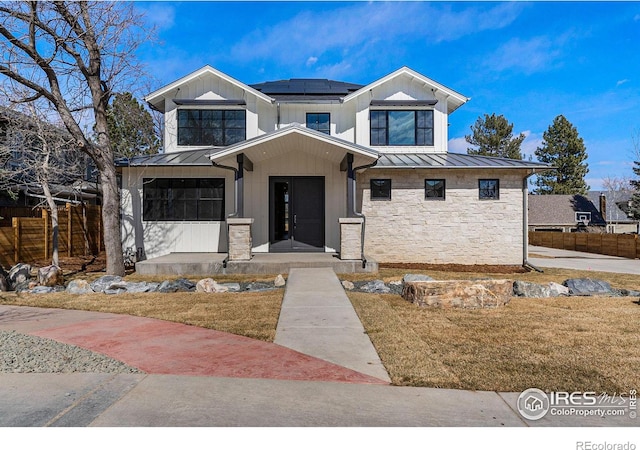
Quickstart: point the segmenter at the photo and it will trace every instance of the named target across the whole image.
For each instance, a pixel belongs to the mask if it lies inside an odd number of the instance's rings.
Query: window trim
[[[329,135],[331,135],[331,114],[328,112],[307,112],[306,115],[306,119],[305,126],[310,129]],[[309,118],[310,115],[327,115],[328,117],[328,125],[329,127],[327,131],[317,129],[309,126],[310,123]]]
[[[500,180],[495,178],[490,179],[478,179],[479,200],[500,200]],[[482,186],[482,182],[495,182],[495,196],[487,197],[482,195],[483,191]],[[483,189],[486,191],[488,189]]]
[[[142,220],[145,222],[224,222],[226,219],[225,208],[226,186],[226,179],[221,177],[207,178],[183,177],[154,177],[152,178],[143,178],[143,189]],[[188,180],[195,180],[196,186],[196,191],[195,198],[191,199],[181,199],[176,197],[172,190],[175,189],[172,185],[173,180]],[[147,204],[149,200],[161,201],[164,200],[171,205],[173,215],[168,217],[153,216],[149,218],[149,214],[153,211],[147,211]],[[196,218],[180,218],[176,217],[175,212],[176,204],[183,204],[179,202],[186,200],[195,201],[196,207]],[[218,217],[208,218],[201,218],[201,202],[210,201],[220,202],[220,213]],[[202,190],[207,186],[200,186],[204,180],[222,183],[222,192],[221,197],[217,198],[213,197],[203,197]],[[155,198],[149,199],[146,190],[159,180],[164,181],[169,180],[169,186],[162,195],[155,194]],[[156,190],[160,189],[155,187]]]
[[[178,108],[176,114],[176,142],[178,147],[208,146],[225,147],[246,140],[247,125],[246,116],[246,109],[242,108],[213,108]],[[201,122],[204,120],[200,117],[202,112],[218,112],[222,113],[222,117],[220,120],[220,129],[222,133],[223,142],[219,144],[202,141],[202,134],[203,130],[210,129],[202,127]],[[226,119],[225,114],[231,112],[242,112],[244,119],[243,137],[237,141],[227,143],[225,130],[229,129],[241,129],[239,128],[226,128],[225,125]],[[199,112],[199,127],[180,127],[180,114],[184,111]],[[185,144],[181,144],[181,130],[186,128],[193,129],[197,129],[200,135],[200,139],[195,142]]]
[[[389,178],[374,178],[370,179],[370,200],[373,201],[390,201],[392,198],[392,180]],[[375,181],[381,181],[388,182],[389,188],[388,186],[389,191],[388,196],[382,197],[374,197],[374,191],[373,186]]]
[[[445,201],[446,199],[446,179],[442,178],[438,178],[440,179],[424,179],[425,200],[428,201]],[[427,196],[427,183],[430,181],[442,182],[442,196],[434,197]]]
[[[433,147],[435,144],[435,111],[433,108],[423,109],[418,109],[412,108],[408,109],[402,108],[398,108],[384,109],[376,108],[369,110],[369,115],[370,145],[376,147]],[[414,144],[389,144],[389,112],[414,112]],[[419,127],[418,112],[431,112],[431,116],[430,127]],[[385,124],[384,128],[380,127],[373,127],[372,113],[384,112]],[[431,138],[429,142],[422,144],[418,144],[419,130],[431,130]],[[374,145],[373,132],[375,130],[384,130],[385,137],[383,145],[379,142],[377,138]]]

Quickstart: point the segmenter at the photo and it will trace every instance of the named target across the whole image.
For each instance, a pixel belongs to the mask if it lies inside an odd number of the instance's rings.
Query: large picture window
[[[330,113],[306,113],[306,127],[315,130],[322,132],[326,134],[330,134]]]
[[[193,178],[156,178],[150,179],[144,178],[143,183],[143,220],[148,221],[224,221],[224,190],[225,182],[224,178],[201,179]]]
[[[212,110],[180,109],[178,112],[178,145],[185,146],[201,145],[222,146],[227,146],[242,141],[246,139],[246,114],[245,110]]]
[[[433,110],[372,110],[370,113],[370,144],[373,146],[430,146],[434,145],[434,137],[433,133],[434,125],[434,117]]]

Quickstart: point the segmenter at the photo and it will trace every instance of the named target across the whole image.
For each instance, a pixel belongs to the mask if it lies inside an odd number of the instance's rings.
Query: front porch
[[[226,253],[173,253],[136,263],[136,273],[144,275],[170,275],[183,276],[187,275],[208,276],[219,274],[281,274],[288,273],[290,268],[311,268],[330,267],[337,273],[376,273],[378,269],[378,262],[368,259],[364,263],[360,260],[341,260],[336,253],[254,253],[251,259],[246,261],[229,261],[225,264]]]

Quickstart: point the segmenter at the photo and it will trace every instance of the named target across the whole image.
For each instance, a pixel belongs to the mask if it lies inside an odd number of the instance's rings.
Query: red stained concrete
[[[149,374],[163,374],[315,381],[325,381],[374,384],[388,384],[382,380],[300,353],[278,345],[218,331],[153,319],[111,314],[105,314],[98,317],[93,312],[83,320],[72,321],[61,309],[51,316],[63,319],[60,326],[56,326],[49,320],[38,321],[41,328],[36,326],[29,333],[98,352],[136,367]],[[72,318],[80,319],[82,315],[72,314]]]

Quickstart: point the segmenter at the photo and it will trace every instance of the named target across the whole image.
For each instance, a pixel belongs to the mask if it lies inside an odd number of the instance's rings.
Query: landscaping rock
[[[24,292],[28,291],[34,287],[35,286],[30,286],[30,282],[27,280],[21,282],[16,284],[12,287],[15,292]]]
[[[202,279],[197,282],[196,287],[196,292],[211,293],[228,292],[228,287],[219,284],[210,278],[205,278],[207,279]]]
[[[191,292],[196,290],[196,284],[184,278],[180,278],[173,281],[166,280],[161,283],[158,288],[158,292],[165,292],[163,293],[172,292]]]
[[[411,282],[405,283],[402,295],[404,299],[420,306],[427,306],[445,308],[493,308],[509,304],[513,291],[513,280],[479,280],[475,281],[461,280],[457,281],[433,281]]]
[[[391,292],[391,289],[385,285],[384,281],[380,280],[373,280],[361,286],[360,290],[364,292],[371,293],[385,294]]]
[[[563,285],[569,289],[570,295],[581,296],[608,295],[614,294],[609,283],[601,280],[586,278],[580,278],[576,279],[569,279],[564,281]]]
[[[276,287],[281,287],[285,286],[286,282],[282,274],[280,274],[275,278],[274,285]]]
[[[157,290],[159,283],[151,282],[126,282],[123,287],[127,293],[138,293],[153,292]]]
[[[545,298],[550,297],[550,290],[549,286],[547,286],[535,283],[517,280],[513,285],[513,291],[514,295],[522,297],[537,298]]]
[[[38,282],[41,286],[45,286],[52,287],[58,285],[64,285],[64,280],[63,273],[60,267],[53,265],[43,267],[39,268],[37,276]]]
[[[431,277],[427,275],[419,274],[405,274],[402,281],[404,283],[418,281],[433,281],[435,280]]]
[[[73,280],[69,282],[66,288],[66,292],[73,294],[86,294],[94,292],[89,283],[86,280],[79,279]]]
[[[10,289],[10,285],[5,275],[1,273],[0,274],[0,291],[5,292],[9,290]]]
[[[352,290],[355,288],[354,284],[350,281],[346,280],[343,280],[342,283],[343,288],[346,290]]]
[[[219,285],[226,287],[229,292],[239,292],[241,289],[241,287],[239,283],[219,283]]]
[[[39,285],[41,286],[37,286],[30,290],[30,293],[37,294],[41,294],[50,293],[54,292],[54,291],[53,287],[47,286],[43,286]]]
[[[254,282],[246,285],[245,290],[246,291],[252,291],[256,292],[272,290],[276,289],[274,285],[269,283],[261,282]]]
[[[114,290],[110,288],[114,284],[122,283],[123,281],[122,277],[118,276],[110,275],[105,275],[93,281],[90,285],[91,289],[95,292],[104,292],[109,289]]]
[[[624,289],[620,289],[618,290],[617,290],[621,296],[638,297],[640,297],[640,291]]]
[[[27,264],[19,263],[11,268],[8,274],[8,279],[11,286],[15,290],[16,285],[20,284],[31,279],[31,266]]]
[[[554,282],[550,282],[549,284],[550,296],[552,297],[569,296],[570,294],[569,290],[567,287],[560,284]]]

